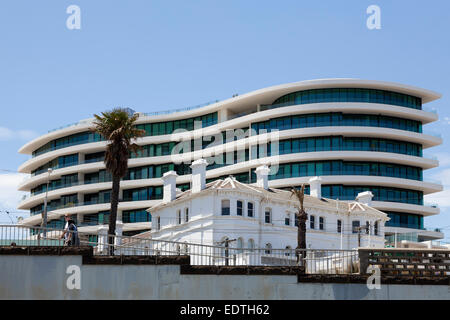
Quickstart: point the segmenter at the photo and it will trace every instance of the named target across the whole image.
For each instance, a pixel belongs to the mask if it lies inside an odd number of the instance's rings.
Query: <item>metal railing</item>
[[[170,109],[168,110],[151,112],[143,113],[145,117],[146,116],[154,116],[170,114],[180,112],[188,111],[196,109],[210,105],[216,103],[220,102],[220,100],[211,100],[213,101],[206,102],[198,105],[181,108],[175,109]]]
[[[304,267],[307,274],[347,274],[359,272],[358,250],[335,250],[313,249],[299,250],[288,248],[283,249],[265,248],[244,248],[222,245],[212,245],[151,239],[148,232],[132,236],[112,236],[106,234],[107,227],[100,228],[97,241],[89,241],[89,235],[79,232],[81,246],[94,246],[94,255],[112,255],[171,256],[186,255],[190,256],[190,264],[201,266],[281,266]],[[64,246],[63,230],[57,229],[11,225],[0,225],[0,245],[5,246],[15,245],[20,246]]]
[[[48,133],[49,133],[60,130],[70,127],[75,126],[86,124],[91,124],[93,119],[87,119],[85,120],[81,120],[77,122],[68,124],[66,125],[60,126],[60,127],[49,130],[48,129]]]

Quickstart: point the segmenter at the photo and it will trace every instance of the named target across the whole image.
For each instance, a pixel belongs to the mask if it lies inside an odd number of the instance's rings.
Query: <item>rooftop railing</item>
[[[182,108],[165,110],[161,111],[150,112],[146,113],[141,113],[145,116],[152,116],[165,115],[179,112],[183,112],[192,110],[207,106],[216,103],[220,102],[222,100],[213,100],[208,102],[193,106],[186,107]],[[72,123],[49,130],[48,133],[49,133],[71,127],[85,124],[89,124],[93,122],[90,118],[86,120],[82,120],[74,123]]]
[[[48,133],[49,133],[60,130],[71,127],[85,124],[89,124],[92,123],[92,120],[90,119],[86,120],[81,120],[77,122],[68,124],[60,127],[49,130]]]
[[[214,100],[208,102],[193,106],[189,106],[189,107],[175,109],[160,111],[151,112],[147,113],[142,113],[146,116],[152,116],[165,115],[179,112],[183,112],[193,110],[210,105],[216,103],[220,102],[220,100]]]

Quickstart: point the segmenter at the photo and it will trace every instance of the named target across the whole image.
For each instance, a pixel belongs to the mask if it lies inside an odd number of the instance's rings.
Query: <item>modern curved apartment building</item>
[[[441,232],[424,230],[423,217],[439,214],[439,208],[424,205],[423,196],[443,190],[441,184],[423,181],[423,171],[438,166],[438,160],[423,157],[423,150],[441,144],[441,138],[422,133],[423,125],[438,120],[438,114],[422,110],[422,105],[440,98],[440,94],[431,91],[397,83],[351,79],[322,79],[285,84],[262,89],[203,106],[170,112],[150,114],[139,113],[138,126],[146,131],[146,136],[137,141],[143,148],[140,153],[131,155],[128,174],[122,181],[118,216],[124,224],[124,234],[133,234],[150,228],[151,215],[145,211],[162,200],[162,174],[173,169],[178,173],[177,185],[181,190],[189,189],[190,168],[188,163],[175,164],[171,153],[183,134],[173,130],[183,129],[194,136],[220,134],[225,137],[228,129],[242,129],[252,135],[227,140],[225,145],[210,146],[210,142],[200,144],[202,151],[214,150],[216,155],[224,150],[236,150],[236,145],[240,151],[230,153],[233,163],[211,164],[207,169],[207,181],[234,175],[239,182],[256,183],[254,171],[261,162],[272,159],[275,153],[270,144],[266,153],[252,143],[265,133],[277,130],[279,171],[270,177],[269,187],[287,188],[305,183],[313,176],[322,177],[322,197],[343,200],[354,200],[359,192],[370,190],[374,195],[372,206],[387,213],[391,219],[386,225],[386,234],[416,232],[419,240],[439,239],[443,236]],[[30,210],[31,216],[20,223],[28,225],[40,225],[48,180],[49,184],[48,198],[49,226],[61,227],[64,213],[74,214],[82,230],[95,234],[99,225],[108,221],[111,181],[103,162],[106,143],[89,131],[93,122],[89,119],[50,132],[24,145],[19,151],[32,157],[20,166],[19,171],[32,175],[19,186],[19,190],[31,192],[19,205],[19,209]],[[181,157],[186,160],[194,154],[185,150]],[[49,175],[48,168],[54,169]]]

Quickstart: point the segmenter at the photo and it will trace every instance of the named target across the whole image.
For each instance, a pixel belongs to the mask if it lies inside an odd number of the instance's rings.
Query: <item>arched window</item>
[[[290,224],[290,215],[288,212],[285,217],[285,225],[289,226]]]
[[[247,207],[247,216],[249,217],[253,217],[254,215],[254,206],[252,202],[248,202]]]
[[[237,239],[237,246],[236,244],[238,251],[237,249],[237,253],[241,253],[243,252],[242,248],[243,250],[243,240],[241,237]]]
[[[265,223],[271,223],[272,219],[271,214],[271,210],[270,208],[266,208],[265,211]]]
[[[315,229],[315,217],[314,215],[310,215],[310,229]]]
[[[189,220],[189,208],[185,208],[185,222],[188,222]]]
[[[248,249],[253,250],[255,247],[255,243],[253,239],[249,239],[248,242]]]
[[[225,199],[221,201],[221,214],[224,215],[230,215],[230,200],[226,199]]]
[[[188,243],[185,243],[184,246],[184,250],[183,250],[185,254],[188,254],[189,252],[189,248]]]
[[[324,217],[319,217],[319,228],[320,230],[324,230],[325,221]]]
[[[272,245],[269,243],[268,242],[265,246],[265,254],[271,254]]]

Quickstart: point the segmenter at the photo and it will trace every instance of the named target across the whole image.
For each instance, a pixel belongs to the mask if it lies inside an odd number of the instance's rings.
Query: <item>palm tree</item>
[[[93,123],[95,127],[92,131],[99,134],[109,142],[106,149],[104,162],[107,171],[111,173],[112,179],[111,204],[108,235],[110,247],[110,254],[113,254],[113,247],[115,231],[116,227],[117,211],[119,199],[120,181],[127,173],[128,165],[128,160],[130,152],[137,152],[141,147],[132,141],[143,136],[145,131],[136,128],[135,123],[138,117],[138,114],[131,115],[127,109],[116,108],[111,111],[102,112],[102,116],[94,114],[95,119]]]
[[[291,197],[294,195],[299,202],[299,209],[295,215],[298,223],[297,244],[296,253],[298,263],[300,260],[300,253],[305,252],[306,248],[306,221],[308,217],[306,212],[305,212],[303,204],[304,200],[304,189],[306,185],[302,184],[301,189],[293,188],[291,190]]]

